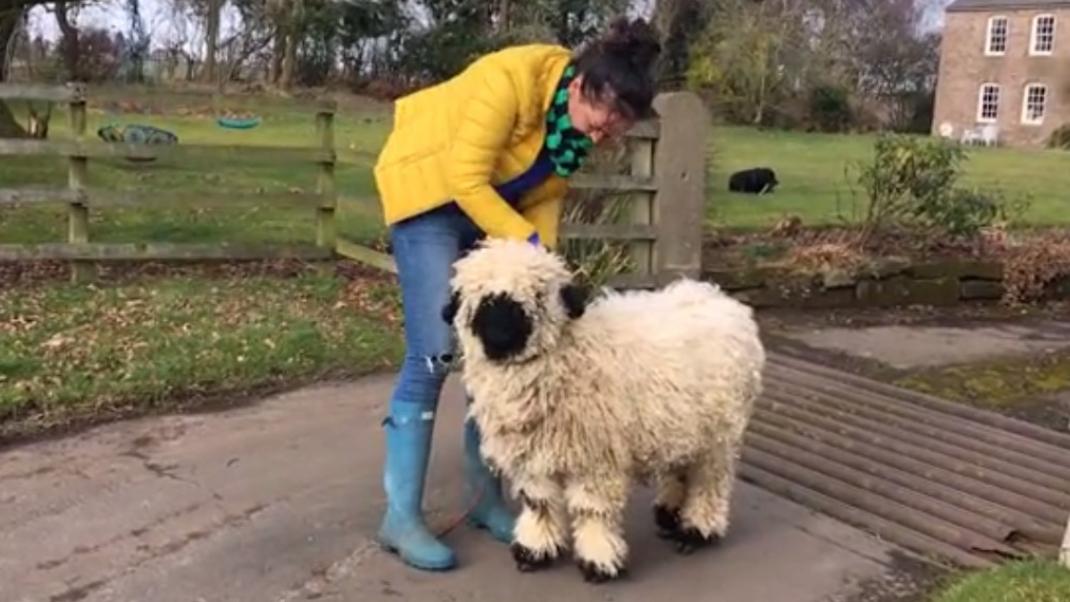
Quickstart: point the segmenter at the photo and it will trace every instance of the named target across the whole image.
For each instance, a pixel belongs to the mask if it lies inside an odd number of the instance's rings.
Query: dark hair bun
[[[610,23],[607,33],[589,45],[575,58],[577,70],[583,79],[582,90],[585,97],[601,99],[611,98],[615,109],[630,118],[643,118],[652,115],[652,102],[657,90],[653,66],[662,49],[656,31],[645,21],[640,19],[632,20],[618,18]]]
[[[605,52],[625,59],[641,70],[649,69],[653,65],[661,51],[661,46],[658,35],[654,28],[643,19],[629,20],[621,16],[611,22],[607,32],[601,41]]]

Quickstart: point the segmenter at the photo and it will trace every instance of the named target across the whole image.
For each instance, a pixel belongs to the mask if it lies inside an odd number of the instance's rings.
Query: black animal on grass
[[[740,171],[731,175],[729,183],[729,191],[736,192],[751,194],[765,194],[773,192],[776,187],[779,183],[775,173],[772,169],[761,167],[763,168],[754,168]]]

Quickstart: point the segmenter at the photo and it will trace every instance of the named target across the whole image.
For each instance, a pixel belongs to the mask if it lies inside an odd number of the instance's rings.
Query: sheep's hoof
[[[576,563],[586,582],[594,584],[599,584],[623,578],[627,575],[627,569],[624,567],[617,567],[615,572],[609,572],[604,570],[593,562],[584,560],[580,560]]]
[[[701,535],[701,532],[694,528],[689,528],[684,530],[678,530],[672,538],[676,540],[676,548],[677,552],[683,555],[689,555],[700,549],[713,546],[720,542],[721,536],[715,533],[708,536]]]
[[[545,569],[551,566],[562,551],[558,550],[554,553],[540,553],[518,543],[513,543],[510,548],[518,570],[522,572],[532,572]]]
[[[671,509],[667,506],[657,505],[654,508],[655,522],[658,529],[658,533],[660,537],[669,539],[675,538],[680,529],[680,518],[678,509]]]

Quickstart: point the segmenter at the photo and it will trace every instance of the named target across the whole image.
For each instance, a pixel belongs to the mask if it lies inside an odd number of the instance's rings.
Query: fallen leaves
[[[360,374],[394,364],[401,354],[397,296],[388,280],[307,270],[294,275],[204,276],[189,275],[148,277],[90,287],[59,283],[4,288],[0,293],[0,431],[0,439],[8,433],[105,415],[134,413],[221,391],[235,391],[327,374]]]

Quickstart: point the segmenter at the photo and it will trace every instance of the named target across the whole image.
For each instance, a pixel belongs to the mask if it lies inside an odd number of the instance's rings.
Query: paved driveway
[[[893,550],[860,532],[745,484],[737,489],[732,535],[718,548],[682,558],[654,535],[647,490],[636,494],[628,527],[633,554],[629,581],[599,586],[586,585],[568,562],[541,574],[520,574],[514,570],[506,548],[462,524],[447,537],[456,546],[463,566],[445,575],[411,571],[371,542],[380,512],[381,417],[392,379],[376,376],[359,382],[307,388],[227,412],[137,420],[104,426],[72,437],[0,451],[0,600],[66,602],[120,601],[159,602],[318,600],[506,601],[564,600],[770,602],[813,602],[847,597],[857,582],[881,576],[888,568]],[[460,509],[461,398],[456,383],[449,383],[438,428],[428,500],[435,522],[445,525]]]

